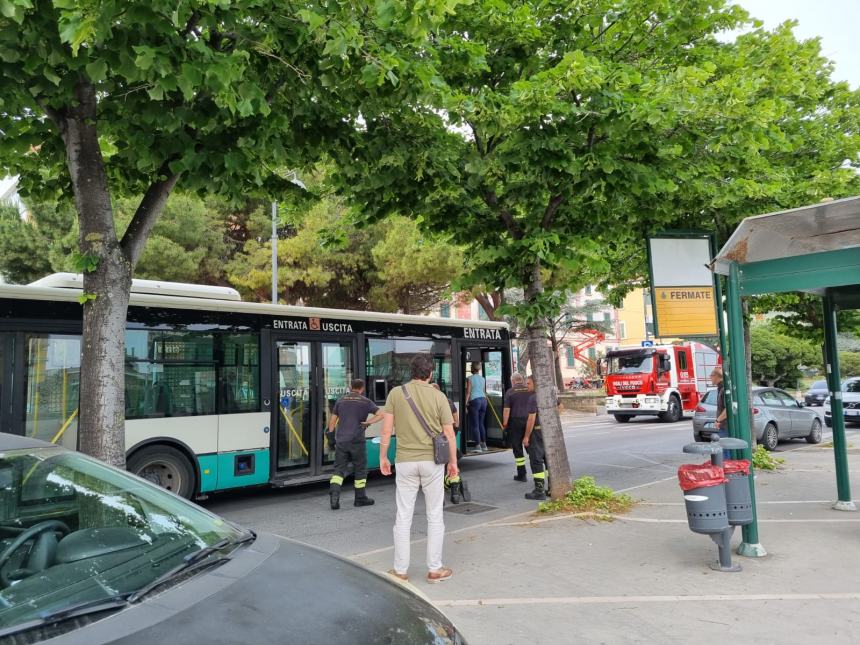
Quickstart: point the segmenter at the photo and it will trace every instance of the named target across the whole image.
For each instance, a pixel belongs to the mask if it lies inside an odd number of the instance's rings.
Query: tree
[[[364,111],[365,127],[357,143],[339,155],[341,187],[360,203],[370,219],[394,212],[415,216],[429,230],[446,232],[466,247],[470,271],[465,282],[497,290],[523,288],[524,302],[505,308],[522,322],[529,337],[541,418],[555,494],[562,495],[570,486],[570,466],[552,396],[552,358],[546,346],[546,317],[556,315],[564,301],[562,292],[546,289],[546,272],[561,268],[577,281],[566,287],[576,289],[608,270],[609,240],[626,240],[677,218],[682,211],[675,193],[686,193],[685,207],[704,186],[684,187],[688,177],[696,180],[698,157],[718,123],[739,139],[732,151],[748,146],[770,122],[767,117],[749,137],[742,136],[752,116],[727,110],[726,94],[736,92],[717,71],[717,63],[745,66],[731,60],[731,46],[717,41],[716,34],[741,24],[744,10],[708,0],[671,3],[660,0],[590,0],[583,2],[478,0],[448,19],[427,46],[426,57],[436,62],[437,75],[423,101],[410,112]],[[740,92],[742,100],[763,77],[755,72]],[[761,110],[752,115],[761,122]]]
[[[7,173],[20,175],[20,193],[31,200],[73,196],[79,225],[77,265],[84,273],[80,432],[80,449],[117,465],[124,464],[123,334],[133,271],[170,193],[179,184],[188,191],[246,197],[249,193],[279,195],[294,187],[273,169],[295,167],[317,158],[328,142],[351,135],[362,104],[401,88],[398,74],[421,73],[421,60],[409,60],[411,48],[457,0],[431,0],[418,7],[404,0],[383,0],[372,5],[310,1],[298,7],[268,0],[204,2],[200,0],[94,1],[83,3],[67,0],[1,0],[0,5],[0,48],[2,52],[0,110],[0,164]],[[113,199],[129,195],[143,195],[126,230],[120,234],[114,222]]]
[[[286,303],[328,307],[410,313],[422,313],[436,305],[462,270],[462,253],[459,248],[420,231],[414,221],[403,218],[392,217],[368,227],[356,227],[342,200],[332,195],[325,195],[305,212],[288,212],[284,235],[278,241],[278,281],[280,293]],[[252,217],[250,226],[251,238],[227,267],[230,282],[254,299],[269,300],[271,285],[271,242],[265,240],[271,225],[269,218],[257,216]]]
[[[163,216],[155,225],[132,275],[137,278],[207,284],[227,284],[224,266],[238,247],[231,238],[237,215],[221,200],[211,198],[207,200],[184,193],[170,195],[165,207]],[[16,209],[0,209],[0,273],[11,283],[28,283],[54,272],[76,270],[74,255],[78,237],[78,227],[74,209],[62,205],[36,204],[30,210],[30,219],[22,221]],[[114,203],[115,225],[120,232],[127,227],[135,211],[137,200],[122,197]]]
[[[843,379],[846,378],[860,376],[860,351],[845,351],[839,353],[840,367],[840,375]]]
[[[70,245],[65,239],[75,222],[74,212],[70,209],[61,209],[39,204],[30,209],[30,218],[23,220],[17,207],[0,207],[0,273],[6,281],[15,284],[26,284],[43,277],[57,270],[54,263],[58,261],[65,261],[74,249],[74,239]]]
[[[607,331],[605,323],[591,320],[592,316],[600,310],[602,302],[589,302],[583,305],[576,306],[569,303],[563,306],[557,315],[548,317],[543,321],[547,331],[554,362],[554,376],[556,385],[560,390],[565,388],[561,365],[561,346],[563,342],[569,335],[589,331]]]
[[[821,368],[821,355],[811,343],[788,336],[777,331],[770,324],[753,324],[750,331],[752,360],[751,362],[753,379],[770,387],[778,386],[795,387],[802,374],[801,366]]]

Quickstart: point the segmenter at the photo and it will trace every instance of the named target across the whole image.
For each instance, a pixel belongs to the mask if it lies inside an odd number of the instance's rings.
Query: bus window
[[[216,368],[214,360],[214,338],[211,333],[140,330],[132,330],[126,333],[129,340],[126,350],[126,420],[216,414]]]
[[[259,411],[259,383],[260,377],[258,336],[253,334],[242,334],[240,335],[225,335],[220,340],[222,347],[220,354],[222,358],[219,368],[219,414]]]
[[[27,371],[25,377],[26,386],[25,435],[73,449],[77,447],[77,423],[80,375],[80,338],[76,336],[48,335],[28,335],[25,342]]]
[[[434,376],[443,392],[450,398],[454,396],[451,381],[451,345],[449,341],[408,338],[368,338],[366,342],[366,374],[370,383],[377,383],[384,378],[386,388],[374,384],[373,394],[377,403],[385,402],[375,397],[384,390],[388,391],[411,380],[410,364],[413,357],[421,352],[433,355],[435,364]]]

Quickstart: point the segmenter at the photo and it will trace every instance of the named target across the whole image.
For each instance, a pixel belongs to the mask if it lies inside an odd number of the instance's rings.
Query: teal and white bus
[[[503,447],[501,397],[511,372],[510,333],[503,323],[276,305],[243,302],[234,289],[141,280],[134,280],[127,321],[125,373],[126,443],[128,469],[182,496],[193,498],[217,491],[263,485],[282,486],[329,479],[334,457],[323,435],[332,406],[354,377],[366,380],[368,396],[382,405],[390,389],[409,380],[409,361],[418,352],[433,354],[437,383],[459,409],[464,409],[464,380],[469,364],[479,362],[487,379],[489,404],[486,421],[489,443]],[[55,274],[26,286],[0,285],[0,429],[76,448],[81,341],[81,275]],[[378,467],[380,423],[368,430],[368,459],[372,467]],[[465,447],[465,432],[457,438],[462,451]]]

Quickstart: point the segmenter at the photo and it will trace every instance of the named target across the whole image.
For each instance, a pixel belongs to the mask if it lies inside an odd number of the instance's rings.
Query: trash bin
[[[750,460],[725,460],[723,466],[724,471],[727,482],[725,487],[727,504],[728,520],[730,525],[746,525],[753,522],[753,513],[749,482],[750,470]]]
[[[690,530],[697,533],[706,534],[720,533],[729,528],[726,492],[726,480],[723,468],[707,462],[701,465],[693,464],[685,464],[679,467],[678,472],[679,483],[683,491]]]

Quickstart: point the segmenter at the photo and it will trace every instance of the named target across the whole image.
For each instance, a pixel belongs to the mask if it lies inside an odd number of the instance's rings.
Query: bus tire
[[[626,423],[630,421],[633,415],[623,415],[615,414],[614,417],[617,423]]]
[[[184,453],[173,447],[165,445],[149,445],[135,452],[127,461],[127,469],[134,474],[164,489],[174,493],[183,498],[192,499],[197,488],[196,475],[193,465]]]

